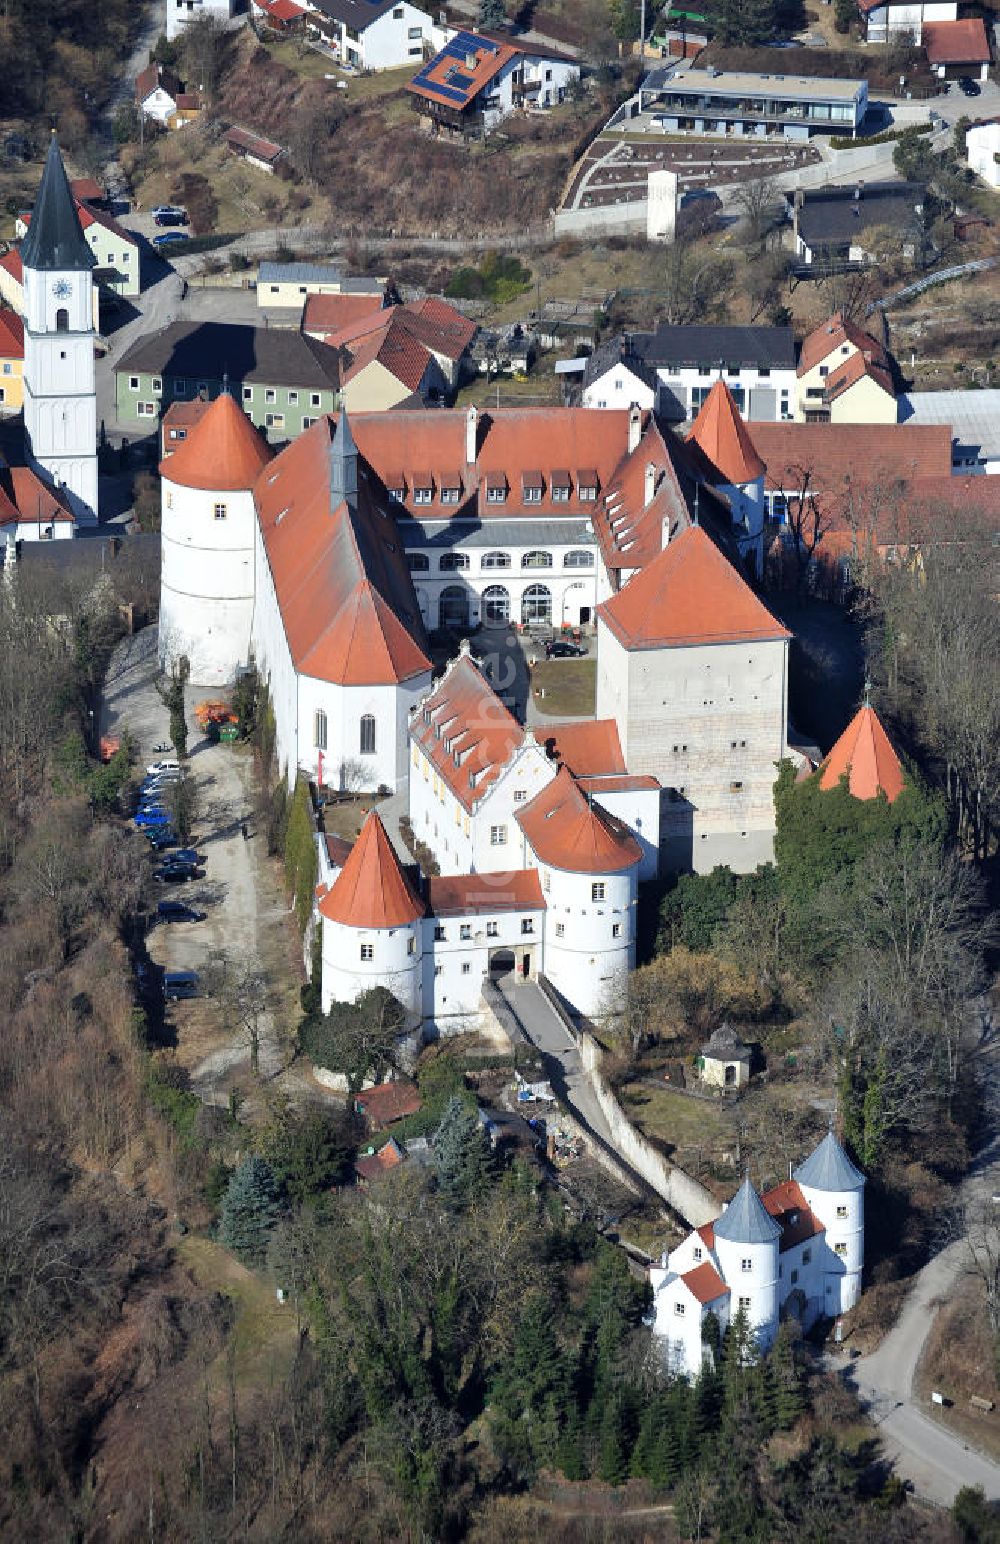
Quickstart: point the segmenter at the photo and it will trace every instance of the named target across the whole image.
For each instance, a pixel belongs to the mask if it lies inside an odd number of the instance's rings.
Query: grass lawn
[[[558,380],[554,373],[539,371],[522,378],[506,375],[487,381],[485,376],[479,376],[461,388],[456,399],[455,407],[462,408],[474,403],[477,407],[557,405],[561,401]]]
[[[701,1150],[708,1158],[720,1157],[723,1150],[732,1146],[732,1133],[721,1106],[705,1100],[690,1098],[665,1086],[657,1087],[648,1082],[628,1083],[618,1093],[628,1115],[647,1135],[671,1147],[678,1155],[683,1151]]]
[[[379,801],[370,795],[363,795],[346,799],[341,802],[328,802],[324,807],[324,827],[329,834],[338,836],[348,841],[354,841],[365,818],[366,812]]]
[[[295,1308],[291,1302],[280,1305],[270,1282],[246,1269],[220,1245],[204,1237],[188,1235],[177,1243],[176,1255],[202,1289],[222,1292],[231,1299],[235,1308],[235,1351],[237,1375],[240,1381],[260,1386],[272,1378],[285,1377],[291,1365],[297,1344],[297,1324]]]
[[[550,717],[592,716],[595,708],[596,678],[596,658],[580,659],[540,660],[531,673],[532,688],[538,708]],[[539,696],[539,690],[544,690],[544,699]],[[530,651],[530,643],[526,643],[525,648]]]
[[[324,53],[293,40],[265,44],[272,58],[305,80],[322,80],[328,77],[331,90],[338,99],[343,99],[349,106],[352,102],[367,101],[396,92],[416,74],[419,61],[410,66],[363,75],[344,71]],[[337,81],[346,81],[347,91],[338,88]]]

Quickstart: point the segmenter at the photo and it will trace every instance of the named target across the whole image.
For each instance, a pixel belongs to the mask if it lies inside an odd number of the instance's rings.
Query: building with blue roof
[[[517,110],[545,110],[562,102],[571,83],[580,78],[580,63],[568,56],[512,38],[459,31],[428,61],[406,87],[413,99],[413,107],[430,125],[433,132],[448,132],[465,137],[485,135],[506,117]]]

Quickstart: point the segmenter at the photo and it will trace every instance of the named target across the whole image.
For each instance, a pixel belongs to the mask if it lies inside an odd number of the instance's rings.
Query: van
[[[165,1001],[175,1001],[180,999],[195,998],[199,995],[200,979],[196,971],[182,971],[166,972],[163,979],[164,997]]]

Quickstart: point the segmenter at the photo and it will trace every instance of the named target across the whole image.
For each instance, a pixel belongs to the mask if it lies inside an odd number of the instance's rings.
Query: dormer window
[[[386,487],[391,497],[401,503],[405,501],[406,493],[406,482],[402,473],[391,473],[386,479]]]
[[[426,505],[432,503],[434,494],[433,487],[433,479],[429,473],[416,473],[413,477],[413,501],[415,505]]]
[[[462,488],[461,477],[456,473],[445,473],[439,478],[440,502],[446,505],[457,505],[460,500]]]
[[[541,473],[537,471],[525,471],[522,475],[522,496],[525,503],[540,503],[542,498],[543,484]]]
[[[596,471],[589,469],[578,470],[576,478],[578,497],[581,501],[596,501],[598,490],[598,481]]]
[[[507,482],[505,476],[501,474],[487,474],[486,483],[486,499],[488,504],[502,504],[506,502],[507,496]]]
[[[567,470],[556,470],[551,474],[550,483],[550,491],[553,502],[566,502],[570,499],[571,487],[571,480]]]

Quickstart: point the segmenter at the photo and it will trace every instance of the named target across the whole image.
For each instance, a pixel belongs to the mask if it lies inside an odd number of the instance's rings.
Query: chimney
[[[629,415],[628,438],[628,453],[634,452],[640,443],[642,428],[642,414],[638,406],[634,405],[630,408]]]
[[[466,463],[469,467],[475,464],[477,456],[478,414],[475,405],[470,405],[466,413]]]
[[[644,488],[644,508],[648,508],[652,501],[655,494],[656,484],[656,465],[651,462],[646,465],[645,471]]]
[[[471,71],[475,70],[477,62],[477,57],[475,51],[469,50],[466,54],[465,61],[467,69]]]

